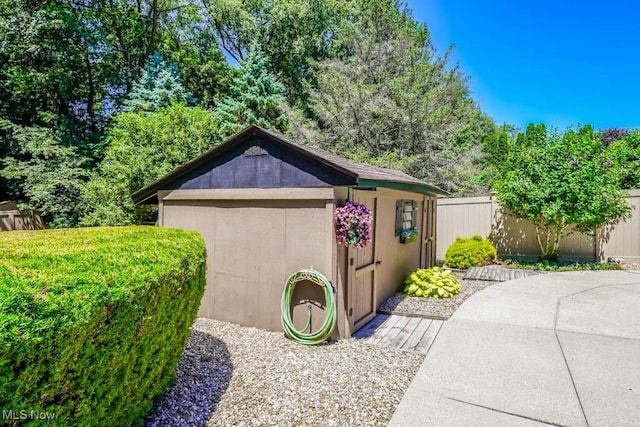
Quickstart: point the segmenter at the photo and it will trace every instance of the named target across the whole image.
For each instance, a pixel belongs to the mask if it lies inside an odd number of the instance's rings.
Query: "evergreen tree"
[[[239,76],[233,79],[230,89],[230,94],[220,102],[216,112],[216,118],[220,131],[220,135],[224,139],[252,124],[286,133],[288,126],[288,121],[283,109],[285,101],[283,87],[267,69],[264,57],[260,49],[255,44],[248,57],[241,63]]]
[[[155,112],[175,102],[186,104],[195,102],[192,95],[185,90],[182,84],[179,72],[174,64],[167,64],[159,53],[155,53],[149,59],[143,70],[140,80],[134,83],[132,89],[124,103],[124,111],[145,112]]]

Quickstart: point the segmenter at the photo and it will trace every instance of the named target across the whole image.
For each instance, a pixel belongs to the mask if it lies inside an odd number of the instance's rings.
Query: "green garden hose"
[[[311,269],[302,269],[291,275],[286,281],[281,300],[281,322],[286,336],[296,342],[307,345],[314,345],[319,344],[329,339],[336,323],[336,305],[331,282],[323,274]],[[308,312],[307,323],[301,331],[296,329],[291,318],[291,300],[297,283],[304,280],[308,280],[322,287],[324,292],[325,302],[325,319],[321,327],[316,331],[308,333],[305,332],[309,327],[311,323],[311,315],[310,309]]]

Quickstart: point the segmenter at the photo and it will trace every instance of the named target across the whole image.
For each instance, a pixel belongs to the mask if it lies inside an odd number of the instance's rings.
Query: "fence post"
[[[496,223],[496,211],[497,209],[495,201],[496,194],[493,190],[490,194],[489,198],[490,202],[490,227],[491,233],[493,233],[497,224]],[[494,244],[496,243],[495,241]]]

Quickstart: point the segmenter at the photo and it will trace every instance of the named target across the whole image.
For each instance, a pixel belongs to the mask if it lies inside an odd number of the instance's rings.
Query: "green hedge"
[[[497,258],[497,252],[495,247],[489,240],[485,239],[478,235],[467,238],[462,238],[458,237],[449,247],[446,252],[444,261],[446,265],[451,268],[466,269],[472,266],[481,266]]]
[[[120,227],[11,232],[0,233],[0,408],[22,419],[19,423],[32,421],[32,411],[54,413],[53,425],[135,425],[152,407],[153,399],[162,394],[170,382],[187,339],[204,291],[206,258],[204,242],[196,232],[154,227]]]

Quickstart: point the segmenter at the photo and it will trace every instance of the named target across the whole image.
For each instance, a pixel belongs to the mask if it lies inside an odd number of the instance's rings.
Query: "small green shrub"
[[[0,233],[0,408],[17,411],[54,413],[53,425],[135,425],[152,407],[153,399],[162,394],[171,380],[187,339],[204,291],[206,258],[204,242],[196,232],[155,227],[123,227],[49,230]]]
[[[445,254],[445,265],[451,268],[466,269],[472,266],[481,266],[497,258],[497,253],[496,249],[492,243],[478,235],[467,238],[456,238],[455,242],[450,245]]]
[[[418,269],[412,273],[405,279],[403,293],[413,296],[423,297],[444,298],[448,298],[460,292],[460,283],[451,272],[450,270],[444,270],[438,267],[434,267],[429,269]]]

